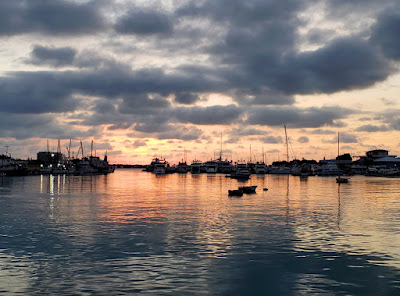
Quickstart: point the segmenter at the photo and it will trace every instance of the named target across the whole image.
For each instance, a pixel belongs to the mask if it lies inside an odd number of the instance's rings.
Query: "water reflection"
[[[9,178],[0,185],[0,235],[0,293],[53,294],[168,294],[179,295],[198,294],[221,295],[308,294],[312,293],[341,294],[397,294],[399,287],[400,254],[398,250],[400,217],[400,202],[397,197],[400,192],[400,186],[396,180],[362,177],[353,177],[351,183],[339,187],[334,178],[311,177],[305,182],[294,176],[253,176],[245,185],[258,185],[257,193],[233,199],[228,197],[228,190],[244,184],[222,175],[170,175],[160,176],[135,170],[124,169],[107,176],[36,176],[20,178]]]
[[[90,193],[99,191],[104,192],[107,190],[108,180],[108,175],[82,176],[51,175],[42,175],[38,176],[34,176],[30,177],[34,180],[39,177],[40,191],[41,194],[50,194],[51,196],[75,193],[83,193],[88,192]]]

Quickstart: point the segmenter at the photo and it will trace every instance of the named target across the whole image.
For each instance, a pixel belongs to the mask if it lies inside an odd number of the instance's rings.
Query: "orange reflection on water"
[[[150,227],[162,224],[167,245],[178,248],[189,240],[200,246],[200,252],[208,256],[226,256],[237,238],[241,236],[253,242],[261,232],[255,230],[282,225],[286,231],[285,235],[292,235],[297,250],[318,249],[325,251],[342,251],[375,252],[388,254],[395,259],[390,262],[400,262],[398,247],[400,243],[400,234],[398,230],[400,205],[400,186],[397,179],[391,179],[353,176],[348,184],[337,185],[334,177],[310,177],[305,181],[293,176],[253,176],[247,182],[239,182],[220,174],[212,175],[177,174],[160,176],[132,169],[118,169],[115,173],[104,176],[72,177],[66,176],[42,176],[40,180],[40,192],[50,196],[49,204],[52,220],[65,222],[85,218],[89,221],[97,221],[111,228],[118,228],[130,223]],[[228,196],[228,190],[247,185],[258,185],[257,193],[253,195],[244,195],[240,198]]]

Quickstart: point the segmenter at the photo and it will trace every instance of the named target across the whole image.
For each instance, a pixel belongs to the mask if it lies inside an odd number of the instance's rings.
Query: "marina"
[[[400,38],[400,6],[397,0],[373,1],[259,1],[186,0],[182,1],[74,0],[0,0],[0,296],[33,295],[81,296],[98,295],[190,296],[317,295],[400,295]]]

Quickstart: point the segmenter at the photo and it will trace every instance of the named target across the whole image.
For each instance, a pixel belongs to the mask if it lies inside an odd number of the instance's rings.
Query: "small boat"
[[[336,183],[348,183],[349,179],[348,178],[338,177],[336,179]]]
[[[218,169],[218,165],[216,161],[208,161],[204,164],[205,166],[206,173],[213,174],[217,173]]]
[[[237,190],[228,190],[229,197],[230,196],[243,196],[243,191],[239,189]]]
[[[177,172],[180,174],[186,174],[188,171],[188,165],[187,165],[186,161],[182,161],[181,163],[180,161],[177,167]]]
[[[244,191],[242,192],[248,194],[251,193],[255,193],[256,191],[257,186],[244,186],[237,188],[242,191]]]
[[[192,164],[191,165],[191,173],[194,174],[200,174],[201,172],[201,166],[202,162],[198,160],[193,160]]]
[[[241,179],[245,180],[250,178],[251,173],[249,171],[246,166],[246,164],[240,163],[238,163],[237,166],[236,172],[232,172],[230,175],[231,178],[237,179]]]

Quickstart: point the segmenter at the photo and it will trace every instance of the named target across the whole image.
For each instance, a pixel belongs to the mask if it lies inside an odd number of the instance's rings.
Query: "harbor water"
[[[250,180],[243,182],[228,178],[221,174],[207,175],[176,174],[159,176],[133,169],[117,169],[113,174],[92,176],[48,176],[0,177],[0,295],[276,295],[400,295],[400,179],[358,176],[351,177],[349,184],[337,184],[334,177],[310,177],[306,179],[284,175],[251,176]],[[228,197],[228,190],[248,185],[258,186],[255,194],[245,194],[241,197]]]

